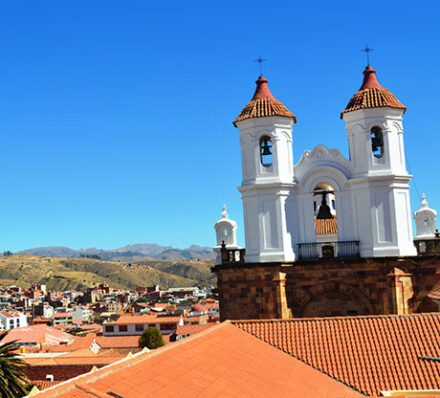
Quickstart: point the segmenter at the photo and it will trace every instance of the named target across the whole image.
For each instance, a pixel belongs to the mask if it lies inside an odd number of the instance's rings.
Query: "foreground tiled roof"
[[[361,87],[350,100],[344,111],[341,114],[341,119],[345,113],[355,111],[360,109],[364,109],[384,107],[388,107],[406,110],[406,107],[400,103],[398,99],[387,89],[383,88],[378,81],[376,75],[376,71],[371,66],[367,66],[363,73],[364,77],[363,83]]]
[[[252,99],[245,107],[237,118],[233,122],[235,126],[237,122],[247,119],[274,116],[279,116],[292,118],[295,124],[297,120],[296,117],[279,101],[275,99],[269,89],[267,80],[261,75],[256,82],[257,86],[255,93]]]
[[[299,359],[334,378],[368,395],[380,395],[380,391],[401,390],[419,390],[440,389],[440,313],[410,315],[368,316],[304,319],[278,320],[233,321],[234,325],[266,342]]]
[[[299,397],[303,398],[328,397],[362,397],[360,393],[333,379],[294,358],[248,334],[227,322],[203,332],[151,352],[137,354],[132,358],[123,360],[90,373],[60,384],[36,395],[36,397],[71,398],[108,398],[115,397],[134,398],[157,397],[165,398],[224,397],[251,397],[256,398],[279,397]]]
[[[333,235],[338,233],[336,216],[332,216],[334,217],[331,219],[317,219],[315,216],[315,231],[317,235],[327,235],[331,234]]]

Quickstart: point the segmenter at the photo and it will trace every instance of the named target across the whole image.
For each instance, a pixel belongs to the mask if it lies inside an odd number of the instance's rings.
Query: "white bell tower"
[[[409,182],[411,178],[406,169],[403,136],[402,116],[406,109],[390,91],[382,87],[376,77],[375,71],[371,66],[367,66],[364,72],[364,79],[361,88],[354,95],[340,116],[346,123],[352,169],[351,185],[354,215],[357,220],[357,234],[361,243],[361,257],[399,256],[416,255],[416,250],[413,241],[409,193]]]
[[[429,207],[426,199],[426,195],[423,193],[422,195],[421,208],[414,212],[414,217],[416,224],[417,233],[415,239],[431,238],[435,238],[436,228],[436,220],[437,212]]]
[[[216,264],[221,264],[221,247],[224,242],[226,249],[242,249],[237,244],[236,232],[237,230],[237,225],[236,221],[229,219],[229,216],[226,210],[226,205],[223,205],[223,209],[221,215],[221,219],[214,224],[214,228],[216,232],[216,236],[217,244],[213,249],[216,254],[217,252]]]
[[[294,184],[292,142],[292,126],[296,121],[296,117],[280,102],[275,99],[268,88],[268,81],[261,75],[256,82],[257,86],[254,96],[234,122],[235,126],[239,128],[241,148],[243,181],[239,189],[242,194],[244,210],[246,250],[246,262],[294,261],[295,257],[292,245],[292,240],[286,224],[286,200]]]

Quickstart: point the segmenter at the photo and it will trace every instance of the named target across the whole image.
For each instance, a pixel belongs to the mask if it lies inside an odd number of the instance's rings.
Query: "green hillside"
[[[139,286],[145,286],[158,285],[162,288],[197,285],[202,286],[216,284],[215,276],[210,271],[211,263],[185,261],[181,262],[161,261],[156,260],[137,263],[129,263],[99,260],[84,258],[58,258],[27,255],[15,255],[10,257],[0,257],[0,285],[4,286],[13,284],[24,287],[28,287],[33,283],[46,284],[49,289],[62,290],[68,290],[72,289],[83,290],[94,283],[107,283],[113,287],[133,289]]]

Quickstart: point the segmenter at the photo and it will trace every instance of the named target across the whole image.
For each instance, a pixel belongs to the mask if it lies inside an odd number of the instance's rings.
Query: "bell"
[[[327,204],[326,201],[326,197],[327,193],[323,191],[322,196],[322,200],[318,213],[316,217],[318,219],[333,219],[333,217],[331,213],[330,208]]]
[[[268,140],[264,140],[262,143],[262,156],[269,155],[271,155],[271,146],[270,148]]]

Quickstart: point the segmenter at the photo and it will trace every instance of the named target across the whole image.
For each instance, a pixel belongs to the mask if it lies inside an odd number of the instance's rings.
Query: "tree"
[[[15,341],[2,344],[2,340],[6,337],[9,331],[0,332],[0,396],[4,398],[15,398],[27,395],[28,391],[28,381],[24,372],[25,363],[16,352],[17,347],[14,345]]]
[[[143,297],[139,297],[136,301],[138,303],[149,303],[150,299],[149,301],[148,297],[141,296]]]
[[[160,332],[156,327],[152,326],[151,326],[146,329],[145,329],[143,333],[139,339],[139,347],[142,348],[146,347],[149,349],[155,349],[165,345],[163,338]]]

